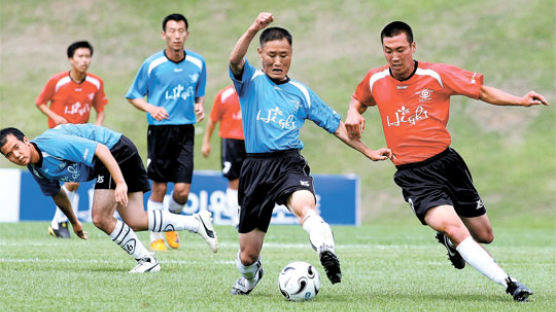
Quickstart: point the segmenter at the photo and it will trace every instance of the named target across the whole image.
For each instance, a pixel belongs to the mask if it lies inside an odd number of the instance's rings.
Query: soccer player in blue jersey
[[[160,265],[137,238],[135,231],[149,230],[153,231],[186,230],[196,233],[203,237],[212,249],[216,248],[217,238],[212,227],[210,215],[207,211],[191,216],[176,215],[162,210],[146,212],[143,208],[143,193],[150,190],[146,173],[141,159],[134,144],[126,136],[108,129],[90,124],[64,124],[48,130],[31,141],[17,128],[7,128],[0,130],[0,152],[10,161],[18,165],[27,167],[45,195],[50,196],[68,218],[73,227],[74,232],[82,239],[87,239],[87,235],[72,209],[66,193],[60,186],[60,182],[82,182],[96,179],[92,210],[92,217],[94,225],[109,235],[112,240],[137,260],[137,265],[129,272],[134,273],[155,272],[160,270]],[[116,209],[123,221],[117,220],[113,215]]]
[[[239,233],[240,248],[236,261],[237,267],[242,276],[235,282],[231,291],[233,295],[245,295],[251,292],[263,275],[263,268],[259,257],[275,203],[284,204],[297,216],[304,230],[308,233],[311,245],[317,252],[327,275],[332,283],[339,283],[341,279],[340,263],[335,251],[335,245],[331,228],[317,213],[313,182],[308,164],[300,153],[303,145],[299,138],[299,132],[307,118],[372,160],[385,160],[392,156],[390,150],[385,148],[374,151],[365,146],[359,139],[350,139],[341,120],[341,116],[324,103],[314,92],[302,83],[287,76],[292,56],[292,38],[287,30],[277,27],[267,28],[260,36],[260,46],[257,50],[262,62],[262,70],[255,69],[244,57],[252,40],[257,33],[273,21],[273,14],[262,12],[237,42],[230,56],[230,75],[240,99],[247,156],[241,168],[238,196],[241,208],[240,212]]]
[[[206,68],[204,58],[195,52],[183,48],[189,35],[187,18],[180,14],[171,14],[164,18],[162,25],[162,37],[166,42],[166,48],[152,55],[143,62],[126,96],[129,102],[139,109],[147,113],[148,131],[148,150],[147,173],[153,184],[152,194],[147,204],[148,211],[163,209],[163,202],[168,182],[174,182],[174,190],[170,197],[168,208],[173,213],[180,213],[187,202],[192,178],[193,164],[194,124],[203,120],[206,77]],[[161,233],[151,233],[151,250],[165,251],[166,247]],[[175,232],[166,232],[166,240],[172,248],[179,248],[179,235]]]

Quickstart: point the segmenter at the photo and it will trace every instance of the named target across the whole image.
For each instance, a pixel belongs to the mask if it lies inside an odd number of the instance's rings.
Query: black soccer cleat
[[[326,274],[328,278],[332,284],[339,283],[341,282],[341,277],[342,277],[341,273],[340,264],[339,260],[335,253],[330,249],[323,249],[319,254],[320,261],[325,270]]]
[[[461,256],[457,250],[451,244],[445,234],[441,232],[437,232],[436,237],[436,238],[440,244],[444,245],[448,252],[447,254],[452,265],[457,269],[463,269],[465,266],[465,261]]]
[[[50,226],[48,227],[48,231],[49,235],[50,235],[57,238],[70,238],[70,233],[68,229],[68,222],[66,221],[67,222],[62,222],[58,223],[58,229],[55,229]]]
[[[506,279],[507,285],[506,293],[507,293],[513,296],[514,301],[523,302],[527,302],[530,295],[533,295],[533,292],[527,287],[523,284],[509,277]]]

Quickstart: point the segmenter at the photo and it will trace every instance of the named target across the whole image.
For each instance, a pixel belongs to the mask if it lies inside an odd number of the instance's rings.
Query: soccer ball
[[[302,301],[312,299],[317,295],[320,288],[320,279],[319,274],[315,268],[311,264],[304,262],[292,262],[283,268],[278,278],[278,284],[280,291],[285,298],[291,301]]]

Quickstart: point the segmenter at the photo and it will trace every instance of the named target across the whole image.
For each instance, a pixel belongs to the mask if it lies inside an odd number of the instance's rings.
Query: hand
[[[59,115],[56,115],[52,117],[52,119],[55,123],[57,125],[61,124],[65,124],[69,122],[63,117]]]
[[[273,18],[272,13],[265,12],[261,12],[253,23],[250,28],[256,31],[262,30],[263,29],[268,26],[272,21],[273,23]]]
[[[548,106],[549,104],[545,98],[544,97],[544,96],[534,91],[529,91],[522,99],[522,105],[525,106],[537,105],[542,104]]]
[[[127,196],[128,189],[127,185],[124,181],[124,183],[120,183],[116,184],[115,193],[114,191],[115,197],[115,201],[119,204],[124,207],[127,207],[128,201],[128,194]]]
[[[379,149],[371,152],[368,156],[371,160],[375,161],[380,160],[392,159],[395,157],[394,156],[389,148],[381,148]]]
[[[169,115],[165,109],[165,108],[152,105],[151,105],[148,111],[148,112],[155,120],[160,121],[164,119],[168,119],[169,117]]]
[[[74,233],[80,238],[86,240],[88,239],[88,234],[87,232],[83,230],[82,225],[78,220],[77,223],[73,224],[72,225]]]
[[[347,117],[345,122],[345,126],[349,137],[353,139],[360,139],[361,137],[361,132],[364,130],[365,126],[365,120],[360,113],[355,110],[350,108],[348,111]]]
[[[201,150],[202,150],[202,154],[206,159],[210,154],[211,150],[211,146],[210,143],[207,143],[203,142]]]
[[[197,121],[200,122],[203,120],[204,120],[205,115],[204,111],[203,104],[199,103],[195,103],[194,106],[194,110],[197,117]]]

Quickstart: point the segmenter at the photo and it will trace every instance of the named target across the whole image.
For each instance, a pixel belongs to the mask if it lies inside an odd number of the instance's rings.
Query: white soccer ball
[[[320,287],[320,277],[318,271],[311,264],[304,262],[292,262],[283,268],[278,278],[278,284],[280,291],[285,298],[292,301],[302,301],[312,299],[318,294]]]

